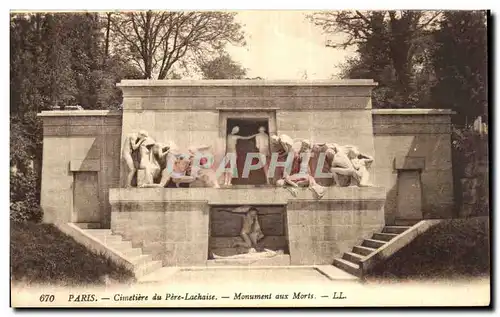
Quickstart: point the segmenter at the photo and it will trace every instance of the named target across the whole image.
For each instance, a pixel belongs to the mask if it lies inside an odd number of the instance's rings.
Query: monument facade
[[[450,217],[453,204],[449,111],[420,109],[400,110],[374,110],[371,106],[371,91],[377,84],[371,80],[305,81],[300,82],[248,80],[175,81],[125,80],[119,84],[124,96],[123,111],[50,111],[41,113],[44,123],[44,150],[42,180],[42,206],[46,222],[96,223],[121,235],[166,265],[206,265],[215,261],[278,256],[282,264],[331,264],[333,259],[387,225],[403,221]]]

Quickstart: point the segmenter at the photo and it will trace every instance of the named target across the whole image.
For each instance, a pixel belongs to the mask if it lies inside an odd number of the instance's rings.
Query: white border
[[[389,1],[385,0],[371,1],[352,0],[347,2],[337,1],[320,1],[316,0],[300,1],[283,1],[281,4],[258,0],[248,1],[220,0],[206,1],[201,0],[195,1],[157,1],[148,3],[133,1],[104,1],[86,0],[85,5],[89,11],[111,9],[139,9],[143,8],[154,9],[229,9],[278,9],[309,10],[328,9],[332,10],[339,9],[385,9],[389,8],[408,9],[491,9],[496,10],[500,1],[449,1],[421,0],[413,2]],[[4,290],[2,294],[2,306],[8,315],[14,314],[13,310],[8,309],[9,304],[10,282],[8,274],[10,270],[10,264],[4,257],[10,252],[9,241],[9,222],[7,218],[9,195],[9,187],[7,169],[8,151],[4,151],[2,157],[3,169],[0,169],[4,175],[4,180],[1,184],[4,204],[4,219],[0,222],[3,227],[2,252],[5,260],[0,262],[2,266],[2,271],[6,277],[3,284]],[[4,136],[9,135],[9,69],[9,54],[7,20],[1,30],[2,41],[5,45],[2,51],[4,63],[2,63],[2,73],[6,78],[3,86],[4,92],[2,99],[3,103],[0,128],[4,130]],[[17,9],[44,10],[57,10],[63,8],[67,10],[81,10],[82,3],[78,2],[58,1],[35,1],[19,0],[12,3]],[[8,137],[0,138],[2,148],[7,149]],[[14,8],[6,8],[2,17],[6,20],[8,16],[8,11]],[[102,316],[104,312],[89,311],[95,316]],[[498,31],[495,27],[494,41],[498,43]],[[499,111],[491,122],[498,122]],[[497,80],[494,90],[499,92],[499,85]],[[134,315],[142,316],[144,312],[133,312]],[[333,311],[337,315],[343,315],[343,312]],[[438,314],[422,311],[427,315]],[[267,314],[267,312],[252,312],[260,314]],[[178,313],[166,311],[169,315]],[[386,315],[385,311],[375,313]],[[494,252],[498,254],[498,242],[497,248]],[[9,2],[3,1],[2,6]],[[331,312],[322,312],[326,314],[331,314]],[[500,217],[496,215],[497,222]],[[493,176],[498,176],[499,171]],[[492,197],[498,196],[491,193]]]

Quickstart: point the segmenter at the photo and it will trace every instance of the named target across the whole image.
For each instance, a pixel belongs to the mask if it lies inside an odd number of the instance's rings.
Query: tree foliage
[[[350,46],[355,46],[358,56],[347,61],[343,68],[342,76],[352,78],[372,78],[378,82],[380,86],[375,90],[374,103],[376,107],[390,107],[395,108],[413,106],[419,101],[415,97],[419,95],[417,85],[419,73],[422,69],[422,59],[428,48],[427,44],[430,31],[442,15],[441,11],[355,11],[320,12],[310,15],[309,19],[327,33],[343,33],[346,39],[338,43],[328,43],[327,46],[344,49]]]
[[[435,103],[454,110],[458,113],[454,118],[454,123],[460,126],[470,125],[480,115],[484,116],[483,121],[487,123],[487,80],[488,64],[487,51],[488,47],[487,36],[486,16],[485,12],[471,11],[450,11],[445,13],[438,30],[433,33],[434,47],[431,60],[436,77],[436,83],[432,89],[432,97]]]
[[[476,208],[487,210],[489,201],[487,164],[488,158],[488,146],[486,138],[471,130],[471,126],[478,116],[482,116],[482,122],[488,122],[487,77],[487,19],[485,11],[457,11],[435,12],[411,11],[348,11],[344,12],[320,12],[309,17],[312,21],[326,32],[342,32],[346,36],[345,41],[328,45],[339,47],[356,46],[358,56],[350,59],[342,65],[341,76],[345,78],[372,78],[380,84],[373,92],[374,107],[416,107],[453,109],[455,113],[452,117],[453,128],[452,139],[453,149],[452,153],[455,197],[459,204],[464,191],[471,195],[474,191],[464,183],[474,184],[478,181],[477,196],[481,206]]]
[[[122,46],[122,51],[140,70],[144,79],[166,79],[176,63],[185,63],[190,59],[205,60],[207,56],[212,56],[222,50],[227,43],[236,44],[244,44],[244,36],[240,24],[235,21],[236,13],[214,12],[161,12],[145,11],[114,14],[111,21],[112,29],[117,41],[116,46]]]
[[[236,62],[227,54],[223,54],[213,59],[203,63],[200,66],[204,79],[244,79],[246,75],[246,70],[241,65]]]
[[[341,68],[341,76],[345,78],[372,78],[380,84],[373,92],[374,106],[380,108],[418,107],[435,108],[446,108],[455,110],[454,123],[461,125],[471,124],[478,115],[487,116],[487,50],[486,15],[484,11],[340,11],[336,12],[320,12],[310,15],[309,19],[327,33],[342,33],[346,37],[341,41],[326,45],[337,48],[355,47],[358,54],[344,63]]]
[[[76,14],[66,13],[33,13],[29,14],[12,14],[10,20],[10,155],[11,177],[11,218],[15,220],[39,220],[39,200],[42,151],[42,125],[37,115],[40,111],[50,109],[54,106],[63,107],[78,104],[87,109],[102,109],[118,107],[121,103],[121,91],[115,87],[116,82],[124,78],[137,78],[140,74],[118,55],[109,54],[106,58],[102,17],[95,13]]]

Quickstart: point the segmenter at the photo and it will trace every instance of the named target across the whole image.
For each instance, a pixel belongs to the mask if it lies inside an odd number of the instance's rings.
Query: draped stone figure
[[[154,155],[153,148],[156,143],[151,137],[148,137],[141,145],[139,148],[140,150],[140,160],[139,169],[137,173],[137,187],[147,187],[147,185],[154,183],[154,179],[160,174],[160,165],[158,161]]]
[[[125,187],[131,187],[134,175],[137,171],[137,167],[139,166],[140,157],[138,149],[148,136],[148,132],[142,130],[137,133],[131,133],[126,136],[124,145],[123,147],[122,156],[127,166],[128,170]]]

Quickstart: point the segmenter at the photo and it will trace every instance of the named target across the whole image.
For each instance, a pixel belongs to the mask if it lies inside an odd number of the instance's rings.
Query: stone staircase
[[[364,273],[361,263],[375,254],[381,248],[389,244],[397,237],[401,235],[411,228],[411,226],[387,226],[383,228],[382,232],[378,233],[374,233],[372,237],[368,239],[364,239],[361,245],[354,246],[351,252],[345,252],[342,257],[334,260],[334,266],[358,277],[362,277]]]
[[[122,235],[113,234],[110,229],[82,229],[84,233],[91,236],[100,242],[107,248],[120,255],[123,260],[121,263],[134,272],[136,278],[141,277],[161,268],[163,266],[161,261],[154,261],[151,254],[144,254],[141,248],[133,247],[131,241],[123,240]]]

